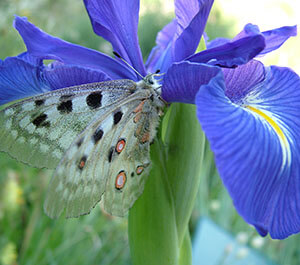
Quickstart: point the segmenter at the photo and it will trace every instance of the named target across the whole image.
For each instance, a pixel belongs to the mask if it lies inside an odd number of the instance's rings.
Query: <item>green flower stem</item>
[[[191,243],[188,228],[188,224],[194,204],[200,181],[199,175],[203,159],[203,154],[205,143],[205,138],[196,117],[195,110],[195,106],[183,104],[172,104],[162,123],[160,136],[155,141],[151,149],[152,169],[146,184],[145,189],[142,195],[137,201],[129,212],[129,240],[133,264],[182,265],[191,265]]]

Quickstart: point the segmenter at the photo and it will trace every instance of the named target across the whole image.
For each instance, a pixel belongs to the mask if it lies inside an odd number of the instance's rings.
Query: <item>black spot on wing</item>
[[[98,129],[94,132],[93,136],[93,140],[95,144],[101,139],[104,133],[102,129],[100,128],[96,128]]]
[[[60,103],[57,107],[57,110],[61,113],[59,114],[64,114],[71,113],[73,109],[72,102],[72,100],[67,100],[69,101],[64,101]]]
[[[108,154],[108,161],[111,162],[112,161],[112,157],[114,152],[115,147],[111,147]]]
[[[83,141],[83,138],[80,138],[82,139],[78,139],[80,140],[76,143],[78,148],[82,145]]]
[[[33,119],[32,123],[37,127],[50,127],[50,123],[51,122],[47,121],[48,116],[45,114],[40,114],[40,115]]]
[[[124,114],[120,111],[119,111],[115,113],[114,116],[114,125],[118,124],[120,121],[123,115]]]
[[[44,99],[39,99],[41,100],[35,100],[35,104],[36,106],[40,106],[44,105],[45,101]]]
[[[100,91],[98,92],[94,92],[88,95],[86,99],[86,102],[88,106],[92,109],[95,109],[101,107],[102,103],[102,95]]]
[[[69,94],[65,95],[62,95],[60,98],[61,101],[65,101],[69,99],[75,95],[73,94]]]

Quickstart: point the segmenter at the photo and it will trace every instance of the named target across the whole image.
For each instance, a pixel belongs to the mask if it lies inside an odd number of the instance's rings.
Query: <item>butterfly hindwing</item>
[[[152,104],[145,104],[145,95],[139,95],[136,93],[120,102],[115,108],[110,108],[100,117],[95,119],[77,138],[73,143],[62,159],[51,181],[44,208],[47,214],[51,217],[58,217],[65,209],[67,217],[74,217],[89,213],[92,208],[99,202],[102,195],[104,208],[107,212],[114,215],[123,216],[142,192],[146,178],[145,177],[150,168],[149,149],[149,143],[151,139],[150,130],[154,131],[158,121],[158,113],[151,106],[145,114],[140,106]]]
[[[20,101],[0,111],[0,151],[5,151],[15,158],[30,165],[37,167],[55,168],[70,145],[77,136],[91,121],[96,116],[100,116],[119,101],[131,94],[135,87],[135,82],[128,80],[117,80],[111,81],[81,85],[57,90],[49,92]]]

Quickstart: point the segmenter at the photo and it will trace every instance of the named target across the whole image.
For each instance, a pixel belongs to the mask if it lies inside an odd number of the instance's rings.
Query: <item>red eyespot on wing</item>
[[[124,139],[120,139],[117,144],[115,150],[116,148],[116,152],[120,154],[123,150],[125,148],[126,142]]]
[[[117,190],[121,190],[125,185],[127,177],[126,179],[126,173],[124,171],[120,171],[116,178],[115,185],[115,186]]]
[[[143,170],[144,172],[144,167],[142,166],[138,166],[136,169],[136,174],[138,175],[142,174]]]
[[[88,157],[84,156],[80,159],[78,166],[78,167],[81,171],[85,166],[87,158]]]

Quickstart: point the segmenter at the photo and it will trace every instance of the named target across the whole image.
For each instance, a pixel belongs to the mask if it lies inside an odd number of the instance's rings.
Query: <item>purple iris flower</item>
[[[222,179],[227,187],[237,209],[247,222],[255,226],[261,235],[265,235],[269,232],[273,238],[283,238],[300,231],[300,165],[299,161],[300,115],[300,81],[298,76],[290,69],[273,66],[265,67],[253,58],[278,48],[291,36],[296,35],[296,27],[285,27],[261,33],[256,26],[249,24],[232,40],[218,39],[208,44],[208,49],[194,54],[199,44],[212,5],[214,0],[175,0],[175,19],[167,25],[158,33],[155,46],[144,65],[137,37],[139,0],[84,0],[95,33],[106,39],[119,54],[142,75],[160,70],[165,73],[162,85],[162,96],[166,101],[196,104],[198,118],[215,154],[216,164]],[[16,17],[14,24],[26,44],[27,52],[0,62],[0,104],[73,85],[125,78],[137,81],[141,78],[129,67],[121,61],[94,50],[75,45],[49,35],[39,29],[24,18]],[[42,63],[47,58],[55,61],[47,66]]]

